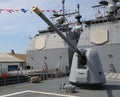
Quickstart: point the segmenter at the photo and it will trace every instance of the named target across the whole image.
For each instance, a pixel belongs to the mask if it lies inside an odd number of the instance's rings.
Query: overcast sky
[[[1,11],[0,16],[0,52],[7,52],[7,53],[11,51],[11,49],[14,49],[16,53],[26,53],[27,48],[29,43],[29,36],[33,36],[41,29],[45,29],[47,26],[37,15],[32,12],[28,11],[25,13],[21,12],[23,11],[16,12],[12,12],[12,14],[6,11]],[[31,10],[31,8],[33,5],[37,5],[40,9],[47,10],[55,10],[57,11],[61,9],[62,7],[61,0],[0,0],[0,9],[14,9],[12,10],[19,9],[24,9]],[[95,13],[92,12],[94,11],[91,7],[93,5],[98,4],[96,3],[100,0],[66,0],[65,6],[67,11],[74,11],[77,9],[76,6],[79,2],[80,6],[80,10],[82,15],[83,15],[83,19],[89,18],[93,16],[94,16]],[[51,14],[47,12],[43,13],[48,17],[52,16],[51,15]],[[91,13],[93,13],[92,16]]]

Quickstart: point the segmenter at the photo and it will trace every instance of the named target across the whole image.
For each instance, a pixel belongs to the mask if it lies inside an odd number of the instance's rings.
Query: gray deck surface
[[[107,83],[101,88],[99,88],[93,87],[95,88],[88,86],[90,87],[82,87],[76,88],[76,93],[66,93],[65,90],[58,89],[60,88],[60,84],[63,82],[67,84],[70,84],[68,83],[68,79],[67,77],[65,78],[52,79],[40,82],[41,83],[23,83],[11,85],[5,86],[1,86],[0,89],[0,97],[120,97],[120,81],[118,78],[116,81],[112,75],[111,78],[107,79]]]

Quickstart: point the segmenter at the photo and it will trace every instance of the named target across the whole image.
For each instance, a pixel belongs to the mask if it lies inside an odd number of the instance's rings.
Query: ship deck
[[[100,87],[102,88],[87,86],[89,87],[78,87],[76,88],[76,92],[74,93],[67,93],[65,90],[61,89],[60,88],[61,83],[64,83],[69,84],[68,79],[68,77],[53,79],[41,81],[40,83],[31,83],[27,82],[18,84],[3,86],[0,87],[0,97],[120,97],[119,95],[120,93],[120,73],[106,73],[107,83],[102,86],[104,87]]]

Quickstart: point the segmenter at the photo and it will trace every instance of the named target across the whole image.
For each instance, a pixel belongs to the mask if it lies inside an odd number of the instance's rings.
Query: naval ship
[[[107,82],[103,85],[104,86],[99,88],[88,86],[87,87],[87,88],[82,87],[78,87],[76,88],[74,94],[72,91],[72,93],[63,89],[62,90],[61,83],[69,84],[68,81],[68,77],[53,79],[42,81],[39,83],[23,83],[14,85],[4,86],[0,87],[0,97],[119,97],[120,87],[120,83],[119,62],[119,25],[120,21],[119,10],[119,1],[117,0],[111,0],[107,1],[103,0],[99,2],[99,5],[93,7],[101,7],[107,8],[106,12],[108,13],[104,16],[103,17],[99,10],[96,19],[91,20],[87,21],[77,21],[78,23],[76,29],[72,32],[79,32],[81,33],[77,33],[77,36],[73,34],[73,36],[70,33],[69,33],[71,29],[67,30],[60,26],[61,25],[61,19],[60,20],[60,25],[56,25],[56,26],[59,30],[63,32],[63,33],[67,38],[68,39],[70,38],[72,42],[71,43],[75,46],[79,48],[89,48],[91,47],[96,48],[100,56],[101,62],[102,62],[104,71],[109,72],[113,72],[107,74],[106,77]],[[28,65],[34,66],[33,65],[37,66],[32,68],[36,68],[39,66],[44,63],[44,65],[48,63],[48,67],[48,69],[55,68],[59,65],[58,62],[64,67],[61,68],[66,68],[63,66],[70,66],[70,58],[72,58],[72,54],[71,57],[70,57],[69,52],[70,54],[75,52],[74,49],[69,48],[69,47],[56,33],[55,34],[53,29],[48,29],[43,31],[31,39],[28,50],[28,64]],[[54,60],[52,55],[56,55],[57,56]],[[79,10],[77,13],[80,20]],[[51,49],[46,49],[47,47],[51,47]],[[60,46],[64,46],[63,48],[59,48]],[[77,37],[76,39],[72,38],[74,37],[72,36]],[[52,39],[56,39],[57,42],[56,42]],[[58,64],[53,64],[52,63],[53,62],[57,63]],[[59,42],[59,45],[56,44]],[[81,26],[82,24],[82,28],[81,30]],[[48,54],[53,54],[51,55],[51,56]],[[32,62],[32,64],[30,63],[29,62]],[[49,41],[46,40],[49,39]],[[42,43],[39,42],[42,41]],[[49,64],[49,61],[51,64]],[[54,44],[51,43],[53,42]],[[54,51],[53,49],[54,46]],[[66,60],[63,59],[65,58]],[[66,63],[61,63],[64,62]],[[43,65],[41,67],[42,68]]]
[[[60,69],[58,70],[64,73],[68,70],[70,69],[73,55],[74,54],[74,50],[70,48],[64,40],[50,27],[46,28],[48,29],[38,31],[39,33],[34,36],[34,37],[30,39],[30,42],[28,46],[27,53],[27,65],[32,66],[34,70],[38,69],[43,70],[41,69],[46,69],[52,71],[50,70]],[[56,21],[55,26],[65,35],[67,39],[71,40],[72,44],[74,44],[76,47],[77,45],[81,31],[82,31],[81,22],[80,20],[81,16],[79,10],[79,5],[77,5],[77,11],[70,13],[65,13],[65,9],[64,2],[65,4],[64,0],[62,1],[63,7],[63,12],[61,13],[54,13],[52,19],[55,19]],[[73,32],[72,30],[73,30],[72,24],[67,21],[66,17],[73,16],[71,15],[76,15],[77,22],[74,27],[75,28]]]
[[[90,48],[92,47],[96,49],[99,53],[100,58],[102,62],[103,67],[105,72],[120,72],[120,63],[119,58],[120,60],[120,38],[119,40],[120,32],[120,1],[118,0],[102,0],[98,3],[100,4],[96,6],[92,6],[92,8],[96,8],[97,6],[98,11],[97,15],[96,13],[96,18],[91,20],[85,21],[84,22],[85,26],[84,30],[79,39],[78,45],[76,45],[80,48]],[[102,13],[101,14],[100,10],[102,6],[104,8],[104,12]]]
[[[119,40],[120,32],[119,34],[120,28],[120,4],[119,0],[100,0],[98,5],[92,6],[92,8],[97,8],[98,10],[97,15],[96,13],[96,18],[89,20],[83,21],[79,20],[83,17],[80,14],[79,9],[79,5],[77,6],[78,10],[78,11],[73,13],[65,14],[64,9],[65,9],[63,1],[63,12],[62,14],[56,13],[54,13],[54,16],[57,22],[56,21],[56,26],[66,37],[68,39],[76,46],[79,48],[95,48],[98,52],[105,72],[120,72],[119,62],[120,56],[120,50],[119,52],[120,46],[120,38]],[[48,29],[40,31],[39,30],[39,34],[36,34],[30,41],[27,51],[27,64],[31,66],[35,69],[41,69],[45,68],[49,69],[49,70],[58,68],[64,72],[65,72],[66,68],[70,69],[72,61],[73,55],[75,51],[70,48],[65,41],[61,39],[58,34],[56,34],[49,26]],[[72,14],[76,14],[75,18],[77,19],[76,24],[77,25],[72,26],[65,20],[66,16]],[[101,11],[104,7],[104,12],[103,10]]]

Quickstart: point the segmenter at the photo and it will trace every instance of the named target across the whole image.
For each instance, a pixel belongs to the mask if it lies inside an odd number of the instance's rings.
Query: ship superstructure
[[[104,71],[109,72],[120,72],[120,39],[120,5],[119,0],[107,0],[109,1],[104,0],[100,0],[99,5],[92,7],[98,7],[100,9],[101,5],[102,7],[104,6],[106,14],[104,15],[103,16],[99,9],[98,12],[96,15],[96,19],[94,19],[82,22],[85,24],[84,32],[81,35],[79,39],[78,46],[78,47],[87,48],[96,48],[99,53],[99,55],[103,65]]]
[[[105,72],[120,72],[120,66],[119,68],[120,60],[120,38],[120,1],[118,0],[100,0],[98,5],[92,6],[92,8],[97,8],[98,10],[97,14],[95,19],[93,19],[85,21],[80,21],[81,16],[79,12],[79,4],[76,18],[77,19],[77,23],[74,30],[73,30],[71,26],[65,22],[65,14],[63,10],[63,14],[56,14],[55,12],[54,16],[57,17],[57,22],[55,25],[72,43],[80,48],[94,48],[98,51],[100,58],[100,59],[103,65],[103,68]],[[30,40],[30,43],[27,52],[27,57],[28,55],[27,61],[28,65],[32,66],[36,69],[41,69],[47,67],[50,69],[54,68],[59,68],[62,70],[66,70],[66,68],[70,68],[73,56],[74,51],[50,28],[47,28],[49,29],[43,31],[39,31],[39,34],[38,34]],[[103,9],[104,7],[104,11],[101,11],[101,7]],[[62,2],[63,4],[63,9],[64,9],[64,2]]]
[[[28,47],[27,54],[27,64],[33,67],[33,69],[39,69],[54,70],[59,69],[59,71],[66,72],[66,68],[68,71],[71,65],[73,55],[74,51],[74,49],[73,51],[61,37],[60,39],[60,36],[54,32],[54,30],[49,27],[48,28],[48,29],[40,31],[39,30],[39,34],[35,35],[30,41],[30,43]],[[80,22],[80,18],[81,18],[79,11],[79,5],[77,6],[78,10],[78,11],[71,13],[65,14],[64,9],[64,0],[62,1],[63,5],[63,13],[61,14],[58,13],[54,13],[53,18],[55,18],[57,22],[55,24],[58,29],[65,35],[67,39],[71,40],[72,43],[76,46],[79,39],[80,33],[82,30]],[[65,17],[68,15],[73,15],[71,14],[76,14],[76,19],[78,20],[75,27],[74,26],[74,31],[73,29],[66,19]]]

